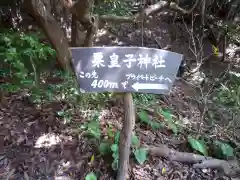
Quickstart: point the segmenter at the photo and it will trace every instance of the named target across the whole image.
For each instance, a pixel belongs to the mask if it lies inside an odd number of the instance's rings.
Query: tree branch
[[[196,0],[195,4],[193,6],[190,10],[186,10],[180,7],[175,3],[173,2],[169,3],[168,1],[160,1],[144,9],[140,12],[135,15],[136,16],[130,17],[115,16],[109,15],[103,15],[99,17],[99,20],[103,22],[122,23],[131,23],[139,21],[141,21],[144,17],[157,14],[158,13],[165,9],[168,9],[176,11],[182,14],[188,14],[192,13],[199,3],[199,0]]]
[[[166,1],[160,1],[158,2],[153,5],[149,6],[149,7],[144,9],[143,12],[144,15],[147,16],[156,14],[160,12],[164,9],[168,8],[170,4]],[[136,15],[139,16],[140,16],[141,12]]]
[[[211,168],[221,170],[223,171],[225,175],[235,178],[235,177],[239,177],[240,173],[240,167],[237,161],[231,160],[233,161],[227,161],[223,160],[215,159],[211,157],[208,157],[192,153],[180,152],[171,149],[166,146],[161,144],[157,147],[148,147],[149,153],[154,156],[158,156],[163,157],[169,159],[173,161],[176,161],[184,163],[190,163],[194,164],[192,168]]]
[[[86,35],[84,42],[84,46],[87,47],[89,47],[93,46],[93,42],[94,36],[96,33],[98,29],[98,20],[93,18],[92,17],[92,22],[91,26],[88,27]]]
[[[107,15],[103,15],[99,17],[99,20],[103,22],[107,22],[122,23],[130,23],[134,22],[134,17],[125,17],[121,16]]]
[[[85,30],[87,30],[86,36],[84,41],[84,45],[85,47],[89,47],[92,46],[94,36],[98,28],[98,21],[91,15],[91,11],[93,4],[93,0],[79,0],[74,3],[73,4],[72,0],[62,0],[62,4],[67,8],[68,8],[73,15],[83,26]]]

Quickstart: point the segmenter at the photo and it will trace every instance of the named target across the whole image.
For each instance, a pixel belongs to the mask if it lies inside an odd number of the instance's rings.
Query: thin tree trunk
[[[120,156],[119,163],[119,168],[118,173],[117,180],[124,180],[128,179],[128,172],[129,160],[131,141],[132,137],[132,133],[135,123],[135,112],[132,95],[131,93],[126,93],[124,96],[124,109],[125,113],[124,120],[121,133],[120,135],[119,152],[119,158]]]

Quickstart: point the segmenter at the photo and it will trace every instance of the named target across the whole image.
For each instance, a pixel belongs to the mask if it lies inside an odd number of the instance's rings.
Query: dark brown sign
[[[183,55],[165,50],[139,47],[79,47],[75,48],[71,48],[72,56],[72,60],[81,90],[84,92],[138,92],[160,94],[166,94],[169,92],[176,77],[177,72],[182,60]]]

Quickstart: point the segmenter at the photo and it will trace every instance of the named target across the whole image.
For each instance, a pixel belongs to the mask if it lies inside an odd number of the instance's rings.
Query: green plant
[[[150,119],[148,114],[147,112],[143,110],[138,114],[141,122],[148,125],[153,129],[157,129],[162,128],[167,126],[170,129],[175,133],[173,134],[177,134],[179,130],[179,128],[176,123],[173,119],[172,117],[172,113],[168,110],[164,109],[160,109],[158,108],[156,113],[156,116],[163,116],[164,119],[165,120],[160,123],[154,120],[154,118],[152,119]]]
[[[88,123],[87,126],[87,130],[88,134],[99,140],[100,140],[101,133],[100,129],[100,125],[98,121],[92,121]]]
[[[147,149],[142,148],[138,148],[133,151],[133,152],[137,161],[139,162],[137,163],[143,164],[147,158],[147,153],[149,153],[145,150]]]
[[[113,170],[117,170],[119,166],[119,148],[118,144],[115,143],[111,145],[112,157],[113,157],[112,168]]]
[[[72,111],[74,110],[70,109],[67,109],[69,110],[62,111],[58,111],[57,114],[58,116],[63,118],[64,122],[64,124],[71,122],[72,116]]]
[[[100,143],[99,150],[102,155],[109,154],[107,153],[112,153],[113,160],[112,164],[112,168],[113,170],[117,170],[118,169],[119,161],[119,143],[120,133],[118,130],[114,135],[113,141],[104,141]],[[140,142],[137,136],[133,133],[132,136],[131,152],[133,153],[135,158],[139,164],[143,164],[146,161],[148,152],[146,149],[140,147]]]
[[[234,155],[234,151],[232,147],[228,144],[218,140],[214,140],[213,143],[214,148],[215,146],[215,152],[216,154],[214,155],[220,158],[224,158],[233,157]]]
[[[179,129],[174,121],[172,117],[172,114],[169,110],[165,109],[160,109],[160,113],[164,118],[165,121],[168,128],[172,130],[175,135],[177,134]]]
[[[135,158],[139,164],[143,164],[146,161],[148,152],[146,149],[140,147],[140,141],[137,136],[133,133],[132,136],[132,151],[135,157]]]
[[[119,150],[118,143],[119,145],[120,132],[118,131],[113,134],[111,132],[111,136],[108,140],[104,140],[100,143],[99,148],[100,154],[105,155],[111,153],[113,158],[112,167],[113,170],[117,170],[118,169],[119,157]]]
[[[152,94],[137,93],[133,93],[133,100],[135,105],[136,103],[136,107],[137,106],[141,105],[140,106],[144,105],[145,107],[150,106],[156,102],[156,95]]]
[[[215,102],[223,104],[224,106],[231,107],[235,107],[239,109],[240,107],[240,75],[232,72],[227,75],[224,82],[221,83],[220,87],[216,89],[216,95],[213,99]]]
[[[85,130],[85,132],[84,130],[85,134],[98,140],[99,142],[101,139],[101,133],[100,124],[98,119],[99,115],[98,113],[94,114],[93,113],[91,120],[83,125],[82,124],[81,129]]]
[[[138,115],[139,115],[140,121],[144,123],[145,124],[146,124],[152,128],[153,129],[158,129],[163,127],[162,124],[159,123],[153,120],[150,120],[148,113],[146,111],[142,110]]]
[[[91,172],[90,174],[89,172],[85,178],[85,180],[97,180],[97,175],[96,177],[95,173]]]
[[[207,147],[204,141],[199,139],[196,139],[191,136],[188,136],[188,142],[193,149],[201,153],[205,156],[209,155],[208,154],[207,149]]]
[[[0,46],[1,52],[0,57],[5,61],[4,68],[4,72],[6,73],[0,74],[4,76],[9,76],[15,80],[23,84],[24,84],[24,80],[28,79],[30,73],[32,72],[36,80],[39,73],[42,67],[46,67],[49,66],[49,59],[56,57],[55,51],[49,46],[40,42],[40,40],[37,35],[11,31],[4,31],[0,33]]]
[[[34,93],[33,94],[33,98],[35,95],[37,103],[42,97],[42,93],[41,90],[37,91],[37,87],[40,83],[40,73],[47,70],[44,69],[54,62],[50,59],[54,59],[56,55],[55,51],[48,45],[41,43],[38,34],[30,33],[25,33],[6,30],[8,31],[2,30],[0,32],[0,57],[3,61],[0,66],[0,77],[7,81],[3,84],[1,84],[0,89],[5,91],[12,92],[16,92],[25,89],[29,89],[30,94]]]
[[[209,155],[208,154],[208,152],[211,148],[211,155],[215,156],[213,157],[222,158],[220,159],[224,158],[233,157],[234,155],[234,151],[232,147],[227,143],[225,143],[219,140],[211,140],[211,139],[207,137],[199,139],[193,138],[192,136],[188,136],[188,143],[190,144],[191,148],[199,152],[205,156]]]

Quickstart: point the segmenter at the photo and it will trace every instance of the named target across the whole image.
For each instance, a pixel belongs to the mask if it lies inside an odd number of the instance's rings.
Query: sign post
[[[119,168],[117,180],[125,180],[128,173],[128,168],[131,140],[133,127],[135,123],[135,111],[131,92],[137,92],[159,94],[168,94],[174,82],[179,67],[182,61],[183,55],[168,51],[165,50],[139,47],[79,47],[75,48],[71,48],[73,66],[82,92],[86,93],[97,92],[124,92],[124,110],[125,110],[123,126],[120,137],[119,152],[120,159],[119,164]]]

